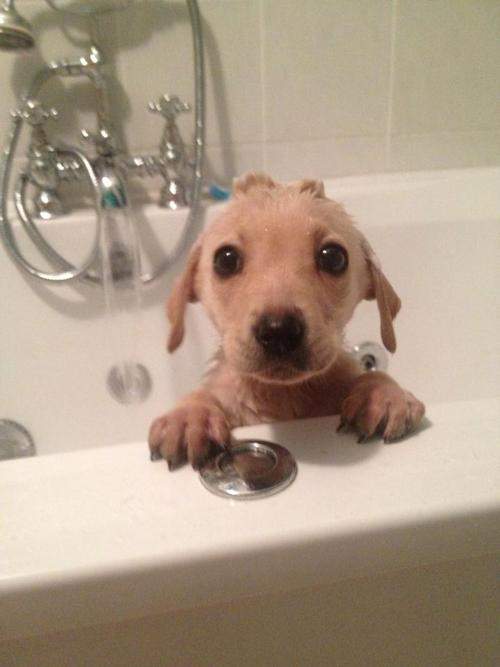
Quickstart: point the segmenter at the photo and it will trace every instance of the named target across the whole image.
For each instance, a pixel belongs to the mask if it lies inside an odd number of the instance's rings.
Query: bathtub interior
[[[3,417],[17,421],[30,430],[40,455],[145,440],[150,419],[171,407],[177,398],[196,386],[218,341],[199,304],[188,307],[186,341],[174,355],[168,355],[165,348],[167,329],[163,304],[174,279],[182,269],[183,257],[175,257],[174,249],[184,230],[184,212],[171,213],[148,207],[137,212],[146,268],[165,256],[172,256],[171,268],[144,292],[136,359],[148,369],[152,378],[152,392],[143,404],[121,405],[109,394],[106,375],[131,336],[106,317],[101,290],[79,284],[49,286],[25,277],[1,252],[0,259],[0,297],[2,308],[0,403]],[[427,403],[491,397],[498,394],[498,344],[494,286],[499,286],[498,251],[498,169],[466,172],[360,177],[326,182],[328,194],[342,201],[369,239],[382,262],[384,270],[401,297],[404,306],[396,321],[398,351],[389,359],[389,372]],[[44,225],[43,231],[61,251],[76,261],[85,252],[92,237],[93,218],[87,212]],[[360,303],[346,334],[349,344],[380,340],[377,308],[373,302]],[[220,211],[221,204],[207,206],[194,234]]]

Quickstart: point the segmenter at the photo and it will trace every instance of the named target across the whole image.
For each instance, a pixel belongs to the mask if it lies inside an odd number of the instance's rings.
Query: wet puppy
[[[376,299],[380,316],[382,341],[392,353],[397,347],[392,321],[400,309],[400,301],[382,271],[373,250],[341,205],[325,197],[323,183],[310,180],[282,186],[264,174],[249,173],[235,182],[234,197],[220,217],[203,232],[191,250],[185,271],[174,287],[167,308],[171,326],[168,348],[171,353],[181,344],[184,333],[184,312],[188,302],[201,301],[220,335],[221,345],[215,364],[201,387],[180,401],[174,409],[152,422],[148,442],[153,455],[165,457],[171,470],[187,460],[198,469],[211,454],[214,446],[229,443],[231,427],[268,421],[341,414],[341,424],[355,428],[362,440],[379,433],[386,441],[396,439],[415,428],[424,414],[424,405],[383,372],[365,373],[343,348],[343,330],[361,299]]]

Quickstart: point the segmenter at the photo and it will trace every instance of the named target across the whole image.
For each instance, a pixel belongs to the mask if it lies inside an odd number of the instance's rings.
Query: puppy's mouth
[[[278,360],[267,363],[249,375],[266,382],[287,383],[300,381],[303,377],[311,374],[311,370],[306,360]]]
[[[244,369],[243,374],[252,379],[268,384],[299,384],[325,372],[329,369],[335,360],[334,356],[320,366],[311,363],[307,354],[303,358],[291,359],[284,359],[266,362],[254,369]]]

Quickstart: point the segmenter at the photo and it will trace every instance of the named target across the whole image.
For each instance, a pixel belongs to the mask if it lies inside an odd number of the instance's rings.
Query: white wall
[[[199,0],[204,21],[208,79],[208,160],[212,175],[223,181],[248,168],[266,169],[281,178],[353,174],[387,170],[404,170],[497,164],[500,153],[500,121],[497,96],[500,58],[500,3],[496,0],[232,0]],[[163,122],[146,111],[147,102],[166,91],[175,92],[192,101],[191,43],[185,3],[162,0],[137,0],[134,8],[103,21],[103,46],[120,81],[115,86],[115,113],[117,124],[123,126],[130,148],[138,152],[156,150]],[[60,30],[61,16],[49,10],[41,0],[17,0],[18,9],[37,26],[39,49],[29,55],[0,54],[0,135],[4,135],[8,114],[31,72],[45,59],[78,53],[83,46],[84,21],[65,19],[65,34]],[[76,137],[79,126],[92,121],[92,100],[87,86],[78,82],[56,82],[47,92],[47,102],[60,107],[63,116],[58,129],[66,138]]]

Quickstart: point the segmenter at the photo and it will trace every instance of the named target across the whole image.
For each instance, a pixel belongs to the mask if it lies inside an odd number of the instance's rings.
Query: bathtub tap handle
[[[174,210],[189,203],[190,199],[190,194],[188,190],[188,184],[192,177],[184,143],[176,121],[178,114],[190,111],[190,105],[183,101],[177,96],[170,96],[166,94],[161,97],[157,103],[149,102],[149,110],[153,113],[157,113],[164,117],[166,122],[161,139],[158,160],[160,167],[160,172],[165,182],[160,192],[159,203],[160,207],[166,207]]]
[[[59,114],[55,108],[45,109],[38,100],[28,99],[23,108],[15,110],[11,113],[14,118],[19,118],[25,121],[33,127],[41,127],[48,119],[57,119]]]
[[[58,155],[57,150],[49,140],[45,128],[46,120],[54,120],[58,118],[58,111],[53,108],[46,109],[37,99],[28,99],[22,108],[14,112],[12,116],[29,124],[31,128],[31,134],[28,152],[28,165],[25,175],[35,188],[33,195],[33,207],[37,217],[43,220],[49,220],[64,214],[64,209],[57,191],[60,180],[60,175],[58,171]],[[16,204],[19,212],[19,199]]]
[[[99,128],[95,133],[85,128],[81,129],[80,133],[83,141],[90,143],[94,145],[98,155],[105,156],[115,156],[118,152],[118,147],[114,136],[108,128],[103,126]]]
[[[181,173],[185,169],[187,159],[184,144],[179,130],[177,126],[176,119],[179,114],[190,110],[190,105],[182,100],[177,96],[170,96],[166,94],[161,97],[157,103],[149,102],[149,110],[153,113],[159,113],[166,121],[160,144],[159,158],[165,172],[170,168],[180,173],[176,173],[177,178],[182,177]],[[167,178],[166,172],[164,177]]]
[[[191,109],[190,105],[182,100],[176,95],[170,96],[167,94],[163,94],[156,103],[152,101],[148,103],[148,108],[151,113],[157,113],[161,115],[166,119],[168,123],[173,123],[178,115],[181,113],[190,111]]]

